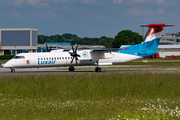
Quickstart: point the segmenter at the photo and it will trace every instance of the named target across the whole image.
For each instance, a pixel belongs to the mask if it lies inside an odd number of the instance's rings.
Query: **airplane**
[[[69,71],[73,71],[75,70],[74,66],[78,65],[79,66],[88,66],[90,65],[95,66],[95,71],[97,72],[101,72],[101,68],[99,66],[111,65],[120,64],[128,62],[139,59],[156,54],[158,52],[157,50],[159,42],[161,38],[162,30],[163,32],[164,27],[169,27],[175,25],[167,25],[163,24],[151,24],[140,26],[143,27],[147,27],[149,28],[142,42],[142,43],[137,44],[121,48],[100,49],[84,50],[78,50],[78,44],[75,49],[72,45],[72,50],[53,50],[49,52],[41,53],[21,53],[16,55],[15,57],[8,61],[4,64],[3,65],[4,68],[10,68],[11,72],[15,72],[15,68],[32,68],[51,67],[64,67],[69,66]]]

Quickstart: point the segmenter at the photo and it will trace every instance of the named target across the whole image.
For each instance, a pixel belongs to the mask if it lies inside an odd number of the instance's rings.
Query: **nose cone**
[[[1,65],[5,68],[8,68],[8,64],[7,62],[4,64]]]
[[[14,63],[13,65],[12,62],[9,61],[4,64],[1,65],[5,68],[9,68],[14,67]]]

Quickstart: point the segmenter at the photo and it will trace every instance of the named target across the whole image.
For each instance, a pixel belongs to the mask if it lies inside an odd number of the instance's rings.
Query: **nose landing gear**
[[[16,70],[11,68],[11,72],[14,73],[15,71]]]

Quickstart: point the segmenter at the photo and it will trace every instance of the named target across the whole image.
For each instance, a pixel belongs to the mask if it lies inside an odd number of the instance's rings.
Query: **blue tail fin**
[[[150,25],[142,26],[140,27],[149,27],[149,29],[146,34],[142,43],[126,47],[122,47],[125,49],[132,50],[157,50],[161,37],[163,29],[165,28],[163,27],[174,26],[174,25],[157,24],[148,24]]]
[[[146,27],[149,27],[149,30],[147,32],[142,45],[140,49],[143,50],[157,50],[161,37],[163,29],[164,29],[165,24],[150,24]],[[144,27],[143,25],[142,27]]]
[[[137,55],[143,57],[149,56],[157,53],[158,52],[157,49],[161,38],[162,32],[164,28],[164,27],[175,26],[173,25],[157,24],[148,24],[150,25],[142,26],[140,27],[149,27],[149,29],[146,34],[142,43],[138,44],[125,47],[122,47],[120,53],[130,54],[133,55]]]

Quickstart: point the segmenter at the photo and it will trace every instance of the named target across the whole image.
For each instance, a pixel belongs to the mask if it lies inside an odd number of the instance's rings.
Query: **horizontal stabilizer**
[[[141,27],[147,27],[151,28],[156,27],[172,27],[176,25],[171,25],[159,24],[150,24],[148,25],[141,25]]]

